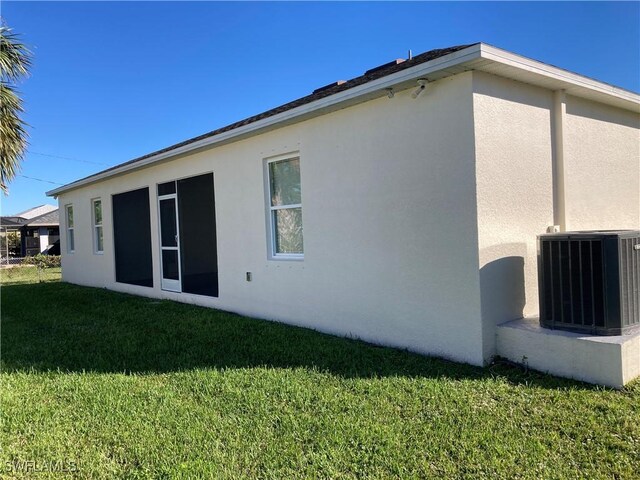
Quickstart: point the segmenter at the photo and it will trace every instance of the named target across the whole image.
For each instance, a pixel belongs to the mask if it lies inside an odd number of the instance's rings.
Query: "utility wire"
[[[64,184],[47,180],[37,178],[24,175],[20,174],[17,175],[17,176],[28,179],[42,182],[57,185],[64,185]]]
[[[41,156],[54,158],[68,160],[85,163],[106,166],[108,166],[108,164],[100,162],[97,162],[79,159],[74,158],[70,157],[61,156],[30,151],[28,153]]]

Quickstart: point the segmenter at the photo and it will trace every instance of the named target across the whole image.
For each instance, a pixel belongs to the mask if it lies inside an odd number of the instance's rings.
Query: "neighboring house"
[[[114,167],[48,192],[60,200],[64,281],[209,306],[483,366],[497,354],[558,374],[619,386],[640,373],[640,335],[595,339],[537,327],[538,297],[536,236],[549,230],[640,229],[640,95],[481,43],[433,51],[377,67],[354,79],[327,85],[307,96],[261,114]],[[554,355],[565,355],[564,366],[553,365]],[[532,319],[509,325],[507,340],[505,323],[524,317]]]
[[[32,256],[40,253],[60,255],[59,238],[59,228],[58,207],[50,205],[41,205],[14,215],[0,217],[0,230],[5,238],[3,248],[1,253],[2,257],[17,257]],[[11,246],[5,237],[12,232],[18,233],[19,242]]]

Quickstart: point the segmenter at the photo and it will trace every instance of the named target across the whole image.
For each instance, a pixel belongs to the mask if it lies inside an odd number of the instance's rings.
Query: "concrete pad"
[[[541,328],[538,317],[527,317],[503,323],[497,327],[497,355],[514,362],[526,365],[533,369],[559,376],[571,378],[591,383],[620,388],[634,379],[640,376],[640,331],[629,335],[609,336],[598,336]]]

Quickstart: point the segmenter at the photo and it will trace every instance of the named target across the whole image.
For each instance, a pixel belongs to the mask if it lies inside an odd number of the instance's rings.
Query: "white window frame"
[[[73,225],[70,226],[69,218],[69,211],[71,211],[73,217],[73,204],[66,204],[65,207],[65,219],[66,233],[67,253],[71,254],[75,252],[75,218],[73,221]],[[70,239],[73,235],[73,248],[72,248]]]
[[[272,260],[295,260],[299,261],[304,259],[304,234],[303,237],[303,253],[280,253],[276,252],[276,233],[275,216],[274,212],[278,210],[298,208],[302,209],[302,203],[296,204],[272,206],[271,199],[270,164],[286,160],[296,160],[301,161],[299,151],[286,154],[280,155],[264,159],[266,204],[267,208],[267,221],[269,233],[268,237],[268,258]],[[302,183],[302,174],[301,176],[301,185]]]
[[[104,220],[104,212],[102,215],[101,224],[96,224],[95,205],[99,202],[102,209],[102,203],[101,198],[95,198],[91,200],[92,231],[93,233],[93,253],[97,255],[102,255],[104,252],[104,230],[103,226]],[[98,227],[102,232],[102,250],[98,250]]]

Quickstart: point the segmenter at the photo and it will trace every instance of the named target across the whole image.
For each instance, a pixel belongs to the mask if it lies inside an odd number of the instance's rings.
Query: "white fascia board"
[[[544,63],[534,60],[485,44],[480,44],[482,59],[489,60],[501,64],[510,66],[526,72],[539,75],[565,83],[567,88],[576,87],[580,87],[615,97],[615,98],[633,103],[640,108],[640,95],[634,92],[627,90],[602,82]]]
[[[339,104],[353,102],[361,97],[386,95],[385,88],[389,88],[417,78],[480,58],[480,43],[467,48],[372,81],[272,116],[171,150],[91,176],[46,192],[46,196],[57,196],[67,191],[74,189],[134,170],[196,150],[222,143],[226,143],[235,138],[248,135],[282,123],[290,123],[299,117],[309,117],[315,113],[320,114],[324,111]]]
[[[458,51],[352,88],[243,126],[136,161],[94,175],[46,192],[48,196],[57,196],[67,191],[75,189],[182,155],[205,148],[233,141],[268,130],[307,119],[327,112],[386,95],[385,88],[408,88],[415,79],[428,76],[437,72],[455,67],[482,70],[482,66],[476,65],[478,60],[486,60],[496,64],[505,65],[531,74],[532,84],[536,83],[535,79],[540,76],[558,81],[566,89],[573,87],[597,92],[624,102],[634,110],[640,109],[640,95],[623,89],[485,44],[480,43]]]

